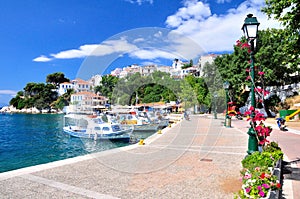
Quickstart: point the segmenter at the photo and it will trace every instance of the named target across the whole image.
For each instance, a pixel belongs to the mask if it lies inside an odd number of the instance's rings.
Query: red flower
[[[240,47],[242,43],[240,42],[242,41],[238,40],[236,42],[236,46],[239,46]]]
[[[276,186],[278,189],[281,188],[281,184],[279,183],[277,183]]]
[[[264,179],[265,177],[265,173],[262,173],[260,176],[261,179]]]
[[[250,48],[250,45],[247,43],[243,43],[241,46],[241,48]]]
[[[265,73],[261,71],[257,73],[262,76],[262,75],[266,74]]]
[[[265,90],[263,92],[264,96],[268,95],[269,93],[270,95],[270,92]]]

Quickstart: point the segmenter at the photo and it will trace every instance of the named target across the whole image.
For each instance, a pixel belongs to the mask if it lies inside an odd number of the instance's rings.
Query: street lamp
[[[225,90],[225,100],[226,104],[225,117],[225,121],[224,126],[226,127],[230,127],[230,125],[227,125],[227,119],[229,119],[228,116],[228,92],[230,84],[227,80],[226,82],[223,83],[223,87]]]
[[[217,105],[216,101],[218,96],[218,93],[215,91],[213,95],[215,96],[213,96],[214,98],[214,118],[217,119]]]
[[[258,27],[260,23],[257,20],[252,14],[248,14],[244,21],[244,23],[242,27],[242,29],[246,38],[249,43],[250,41],[250,47],[251,53],[250,51],[251,63],[250,67],[251,85],[251,107],[252,105],[251,114],[251,126],[248,132],[249,137],[248,142],[248,154],[252,154],[253,152],[258,151],[258,145],[256,137],[256,133],[254,129],[255,125],[253,121],[254,116],[255,104],[255,91],[254,93],[255,84],[254,86],[255,80],[254,57],[254,43],[257,38]]]

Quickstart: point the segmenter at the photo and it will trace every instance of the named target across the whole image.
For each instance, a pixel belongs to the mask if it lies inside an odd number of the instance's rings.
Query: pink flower
[[[250,174],[245,174],[244,179],[251,179],[252,175]]]
[[[251,79],[251,77],[249,76],[247,76],[246,79],[247,80]]]
[[[262,189],[262,187],[261,186],[257,186],[257,189],[261,191]]]
[[[251,187],[248,187],[245,189],[247,194],[248,193],[251,191]]]
[[[269,189],[271,187],[267,184],[262,184],[263,187],[267,189]]]
[[[261,76],[265,74],[264,72],[260,71],[259,70],[258,74],[261,75]]]
[[[263,197],[265,196],[265,193],[262,191],[260,191],[259,194],[262,198]]]
[[[247,67],[246,72],[250,72],[250,69],[248,68]]]

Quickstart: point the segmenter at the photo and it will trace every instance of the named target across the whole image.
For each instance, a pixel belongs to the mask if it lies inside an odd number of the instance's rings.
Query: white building
[[[204,55],[199,58],[199,62],[198,62],[200,69],[200,76],[203,76],[203,67],[204,67],[206,63],[212,64],[213,63],[215,59],[218,55],[214,54],[207,54],[209,55]]]
[[[95,110],[104,109],[105,109],[105,105],[108,103],[108,99],[103,96],[98,95],[94,93],[85,91],[83,91],[71,95],[71,103],[69,107],[69,112],[80,112],[91,113],[95,111]]]
[[[172,65],[173,70],[177,71],[181,70],[181,68],[184,64],[181,60],[177,59],[174,59]]]
[[[171,71],[171,67],[169,66],[159,66],[158,68],[157,66],[157,71],[165,72],[166,73],[170,73]]]
[[[71,81],[74,86],[75,93],[76,92],[81,92],[85,91],[90,92],[92,89],[92,84],[88,82],[78,78],[76,79]]]
[[[153,65],[147,65],[149,66],[140,67],[140,71],[138,72],[140,72],[142,76],[147,76],[151,74],[156,71],[157,71],[157,66]]]
[[[90,83],[92,87],[99,86],[102,80],[102,76],[100,75],[94,75],[88,82]]]
[[[60,96],[66,93],[68,89],[74,89],[74,85],[72,83],[68,82],[63,82],[65,83],[61,83],[59,86],[58,91],[57,91],[59,96]]]
[[[118,68],[114,69],[112,72],[111,70],[111,75],[114,76],[119,77],[121,72],[122,72],[123,69],[121,68]]]

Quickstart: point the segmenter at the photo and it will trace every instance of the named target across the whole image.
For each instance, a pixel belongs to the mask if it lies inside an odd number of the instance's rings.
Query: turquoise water
[[[8,171],[30,166],[46,163],[96,152],[103,151],[109,149],[128,145],[128,143],[120,142],[113,142],[100,140],[98,141],[70,137],[63,132],[63,115],[51,114],[39,114],[35,115],[27,114],[14,114],[10,115],[0,115],[0,172]],[[142,135],[142,138],[149,136],[149,132],[147,135]]]

